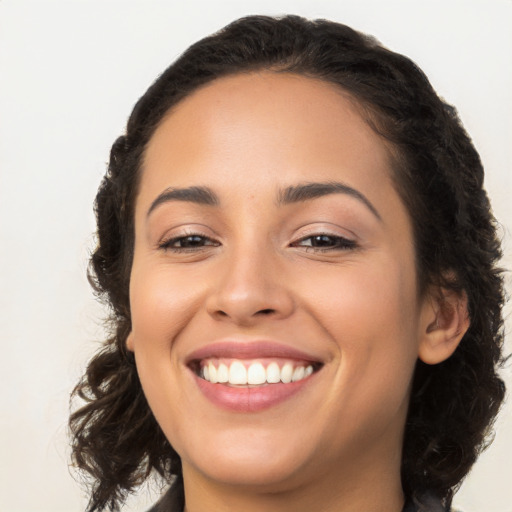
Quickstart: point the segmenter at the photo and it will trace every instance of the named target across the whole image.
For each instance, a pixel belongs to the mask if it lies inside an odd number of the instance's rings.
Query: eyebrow
[[[370,201],[359,191],[341,182],[332,182],[318,183],[314,182],[290,186],[281,191],[278,196],[278,204],[283,205],[297,203],[333,194],[345,194],[355,198],[364,204],[372,213],[376,218],[382,221],[380,214]]]
[[[372,213],[376,218],[382,221],[381,217],[377,210],[369,200],[359,191],[341,182],[314,182],[310,183],[300,184],[287,187],[279,192],[277,202],[278,206],[302,202],[333,194],[345,194],[355,198],[364,204]],[[219,198],[215,192],[206,186],[193,186],[184,188],[176,188],[170,187],[163,191],[152,203],[148,211],[147,216],[149,216],[158,206],[167,202],[176,201],[183,201],[210,206],[218,206],[220,202]]]
[[[210,188],[202,186],[192,186],[185,188],[168,188],[157,197],[152,203],[147,213],[147,217],[160,205],[167,202],[176,201],[185,201],[203,205],[213,206],[217,206],[220,202],[218,197]]]

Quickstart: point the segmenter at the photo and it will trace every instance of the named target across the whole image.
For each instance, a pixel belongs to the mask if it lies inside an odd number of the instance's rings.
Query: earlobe
[[[418,354],[420,359],[427,364],[437,364],[449,358],[455,351],[470,325],[467,300],[467,294],[463,291],[456,291],[443,288],[435,295],[431,294],[424,306],[425,310],[423,317],[422,333]]]
[[[133,331],[130,331],[130,332],[127,337],[126,342],[126,349],[131,352],[134,352],[134,348]]]

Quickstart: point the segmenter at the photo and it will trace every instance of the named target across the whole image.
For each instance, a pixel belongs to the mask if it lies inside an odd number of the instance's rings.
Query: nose
[[[222,263],[207,301],[207,309],[209,314],[217,320],[228,321],[240,326],[250,327],[265,319],[283,319],[291,316],[295,306],[291,290],[282,268],[277,261],[278,256],[270,255],[268,251],[249,250],[243,249],[221,259]]]

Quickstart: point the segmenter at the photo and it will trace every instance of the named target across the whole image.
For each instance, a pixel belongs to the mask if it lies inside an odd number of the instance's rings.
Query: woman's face
[[[325,475],[348,478],[381,464],[398,468],[412,373],[430,316],[429,302],[419,298],[410,218],[393,185],[389,149],[360,116],[353,102],[335,86],[301,76],[263,72],[222,78],[209,84],[182,101],[154,132],[145,156],[135,214],[135,248],[130,287],[132,327],[127,346],[134,351],[140,379],[152,410],[169,441],[182,458],[184,474],[223,483],[285,488]]]

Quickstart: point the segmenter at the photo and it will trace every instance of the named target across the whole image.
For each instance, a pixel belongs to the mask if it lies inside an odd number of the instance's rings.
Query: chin
[[[200,472],[210,480],[223,485],[236,487],[257,489],[261,492],[281,492],[293,487],[292,482],[296,480],[300,472],[297,467],[290,464],[275,463],[267,460],[258,462],[236,461],[231,460],[218,464],[214,467],[203,465],[194,469]]]
[[[242,437],[243,443],[223,441],[214,444],[221,449],[202,449],[200,453],[189,454],[193,457],[182,456],[183,469],[185,473],[188,468],[199,472],[209,479],[225,485],[256,487],[271,490],[283,489],[287,483],[295,480],[300,474],[307,473],[308,462],[307,451],[304,447],[290,445],[286,447],[281,441],[269,442],[247,443],[248,439],[260,437],[261,433],[254,432],[249,438]]]

